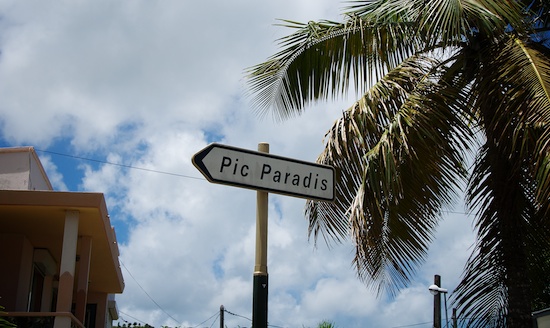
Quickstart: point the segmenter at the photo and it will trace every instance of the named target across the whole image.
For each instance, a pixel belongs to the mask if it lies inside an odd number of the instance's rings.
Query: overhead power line
[[[126,313],[123,313],[125,312],[119,310],[120,314],[121,314],[125,316],[133,319],[140,322],[141,323],[147,325],[147,323],[137,318]],[[121,320],[127,323],[131,323],[130,322],[126,320],[121,317]]]
[[[165,312],[164,308],[159,305],[141,285],[135,278],[121,260],[120,262],[122,265],[126,270],[130,276],[136,283],[140,288],[155,305],[164,313],[175,322],[179,324],[180,322],[171,315],[166,311]]]
[[[227,310],[228,309],[224,309],[225,312],[231,315],[246,319],[246,320],[251,321],[253,320],[251,319],[246,317],[238,314],[236,314]]]
[[[205,178],[169,172],[139,167],[123,164],[110,162],[108,161],[89,158],[57,152],[38,149],[34,149],[37,151],[51,154],[81,160],[110,165],[122,167],[128,169],[132,169],[144,171],[161,174],[179,177],[200,180],[207,181]],[[447,210],[442,210],[442,212],[446,213],[468,215],[472,214],[462,212]]]
[[[199,177],[192,176],[169,172],[150,169],[123,164],[110,162],[103,160],[94,159],[72,155],[51,151],[46,150],[36,149],[36,151],[61,156],[98,163],[112,165],[130,169],[140,170],[150,172],[180,177],[199,180],[206,180],[206,179]]]
[[[199,327],[206,322],[214,318],[212,325],[209,327],[212,327],[214,323],[215,323],[218,318],[220,314],[221,313],[217,312],[215,313],[207,319],[195,326],[191,327],[184,327],[187,328],[197,328]],[[215,318],[213,317],[217,317]]]

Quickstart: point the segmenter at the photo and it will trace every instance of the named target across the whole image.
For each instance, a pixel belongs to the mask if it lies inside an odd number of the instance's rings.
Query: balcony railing
[[[4,312],[0,314],[4,319],[5,319],[14,324],[19,328],[54,328],[55,317],[62,317],[70,319],[70,328],[84,328],[83,324],[71,313],[65,312]]]

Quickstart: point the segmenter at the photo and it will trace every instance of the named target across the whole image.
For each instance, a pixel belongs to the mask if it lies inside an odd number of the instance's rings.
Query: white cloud
[[[50,156],[40,156],[40,161],[46,171],[51,184],[54,190],[66,191],[68,189],[66,185],[63,180],[63,176],[61,172],[59,172],[58,168],[52,160]]]

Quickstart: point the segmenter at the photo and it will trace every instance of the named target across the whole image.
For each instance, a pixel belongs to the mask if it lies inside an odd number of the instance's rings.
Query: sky
[[[192,164],[191,157],[212,142],[255,151],[260,142],[268,142],[272,154],[313,162],[323,149],[323,136],[342,112],[353,104],[353,95],[346,99],[312,104],[303,115],[283,122],[255,115],[247,93],[245,70],[279,51],[277,40],[291,31],[278,25],[280,18],[303,22],[322,19],[340,20],[344,3],[326,0],[278,0],[188,1],[182,0],[82,1],[28,1],[0,0],[0,147],[34,146],[56,190],[102,192],[105,196],[112,224],[116,230],[126,290],[116,298],[122,324],[126,322],[175,327],[219,327],[218,315],[221,304],[227,311],[224,316],[226,327],[250,327],[255,243],[256,191],[209,183]],[[268,261],[269,283],[268,320],[270,327],[314,327],[324,319],[340,327],[432,327],[433,297],[428,290],[436,274],[441,275],[442,287],[452,291],[457,285],[474,241],[472,221],[460,201],[444,215],[425,263],[420,268],[409,286],[393,297],[381,295],[357,279],[352,263],[354,248],[352,240],[328,244],[308,238],[303,198],[269,194]]]

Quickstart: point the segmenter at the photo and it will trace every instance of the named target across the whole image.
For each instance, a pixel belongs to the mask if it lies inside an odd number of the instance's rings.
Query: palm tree
[[[299,114],[314,102],[344,95],[351,88],[362,95],[327,132],[325,148],[318,161],[335,167],[340,178],[336,183],[336,199],[333,203],[308,201],[306,207],[310,236],[339,241],[350,235],[356,246],[354,264],[360,278],[378,291],[393,294],[407,285],[424,259],[443,211],[462,194],[475,219],[477,241],[465,268],[461,282],[453,294],[462,317],[476,318],[469,323],[473,327],[526,327],[531,325],[532,304],[541,298],[541,277],[550,276],[549,254],[550,174],[550,54],[546,37],[550,23],[550,0],[365,0],[353,2],[345,11],[342,22],[324,21],[303,23],[283,21],[294,32],[280,40],[282,49],[265,62],[247,70],[254,105],[261,115],[271,111],[276,119],[286,119]]]
[[[336,328],[336,326],[333,322],[325,320],[322,320],[317,326],[317,328]]]

